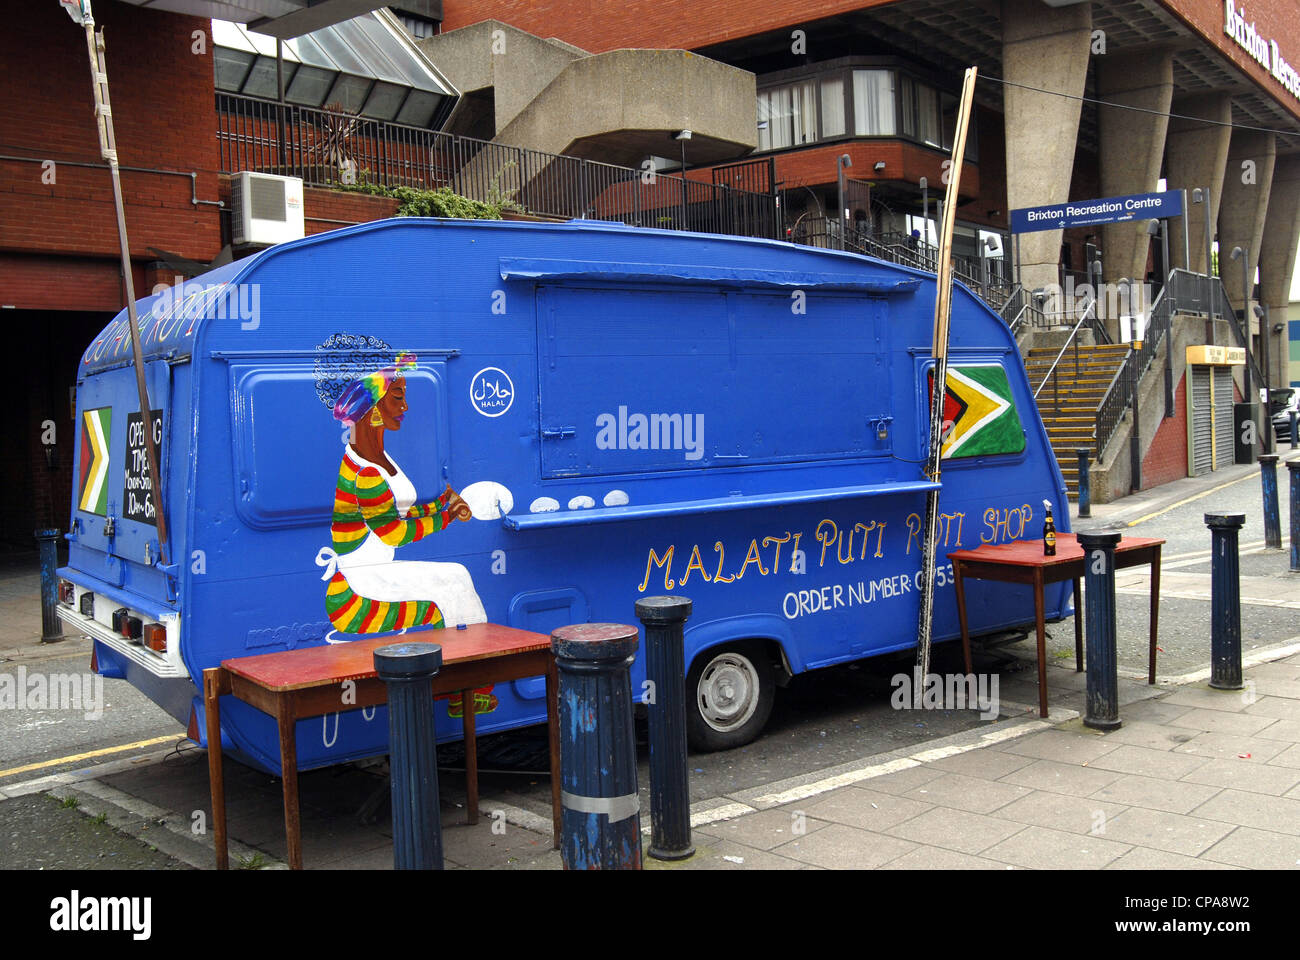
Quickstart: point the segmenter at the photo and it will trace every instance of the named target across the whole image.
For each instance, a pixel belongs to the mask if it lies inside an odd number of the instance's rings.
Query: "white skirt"
[[[462,564],[430,561],[398,561],[394,559],[395,549],[370,532],[360,548],[337,558],[337,565],[355,594],[368,599],[389,602],[434,601],[441,610],[445,625],[450,628],[463,624],[486,622],[487,618],[482,602],[475,589],[469,572]]]

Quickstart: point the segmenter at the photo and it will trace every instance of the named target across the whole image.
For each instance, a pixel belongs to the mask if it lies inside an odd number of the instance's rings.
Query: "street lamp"
[[[1192,202],[1198,204],[1203,204],[1204,218],[1204,237],[1206,261],[1205,271],[1206,283],[1206,300],[1207,322],[1206,340],[1208,344],[1213,344],[1215,340],[1214,289],[1211,281],[1212,271],[1212,249],[1213,237],[1211,223],[1210,194],[1208,188],[1194,188],[1192,192]]]
[[[681,165],[680,169],[681,187],[682,222],[682,229],[685,230],[687,226],[687,195],[686,172],[686,142],[692,139],[692,131],[688,129],[683,129],[678,131],[673,135],[675,140],[679,141],[681,148]]]
[[[837,219],[839,223],[839,250],[845,250],[845,232],[848,218],[844,200],[845,182],[844,170],[852,165],[852,159],[849,154],[843,153],[837,159],[838,214]]]
[[[1243,397],[1248,403],[1253,399],[1251,375],[1250,308],[1251,304],[1248,247],[1235,246],[1230,253],[1231,260],[1242,260],[1242,285],[1243,299],[1242,318],[1244,326],[1243,334],[1246,362],[1243,374],[1244,382]]]
[[[1258,439],[1259,425],[1255,395],[1252,389],[1251,370],[1251,296],[1250,258],[1248,246],[1235,246],[1229,255],[1233,261],[1240,260],[1242,265],[1243,308],[1241,314],[1244,328],[1241,332],[1244,344],[1245,360],[1243,375],[1243,402],[1240,406],[1245,408],[1236,418],[1238,430],[1238,442],[1241,448],[1249,447],[1249,452],[1243,452],[1243,457],[1235,458],[1237,462],[1248,463],[1255,463],[1255,443],[1246,444],[1245,440],[1248,435],[1242,429],[1248,420],[1253,424],[1255,435]]]

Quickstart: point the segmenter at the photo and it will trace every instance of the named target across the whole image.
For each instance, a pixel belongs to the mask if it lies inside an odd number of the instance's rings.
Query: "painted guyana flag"
[[[1008,379],[1002,367],[997,365],[947,367],[943,420],[952,425],[941,448],[941,457],[947,459],[1006,454],[1018,454],[1025,449],[1025,438]],[[930,372],[929,382],[932,389],[934,374]]]
[[[83,412],[79,460],[80,487],[77,502],[80,510],[105,516],[107,511],[109,446],[111,430],[111,408],[105,407]]]

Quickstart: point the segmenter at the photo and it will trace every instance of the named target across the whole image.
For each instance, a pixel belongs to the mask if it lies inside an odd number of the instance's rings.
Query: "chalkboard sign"
[[[143,429],[143,418],[140,412],[128,413],[127,424],[123,498],[123,518],[157,526],[152,494],[152,482],[149,470],[145,435]],[[161,410],[156,410],[152,412],[154,441],[161,461],[163,424]]]

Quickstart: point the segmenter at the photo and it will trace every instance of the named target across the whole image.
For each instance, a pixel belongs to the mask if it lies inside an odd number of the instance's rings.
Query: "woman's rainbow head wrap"
[[[393,365],[354,380],[343,390],[334,408],[333,414],[336,419],[349,426],[361,421],[365,414],[378,403],[389,390],[394,380],[398,379],[404,371],[416,366],[417,357],[409,352],[398,355]]]

